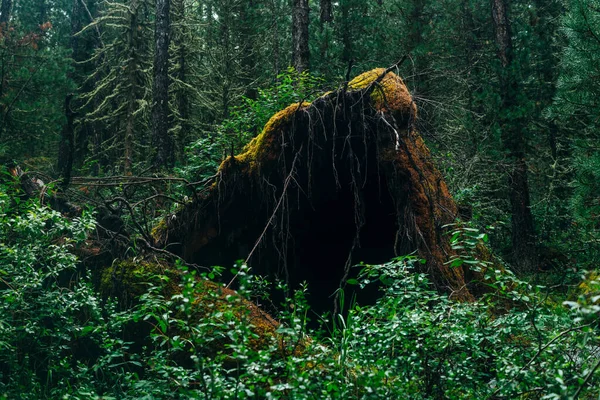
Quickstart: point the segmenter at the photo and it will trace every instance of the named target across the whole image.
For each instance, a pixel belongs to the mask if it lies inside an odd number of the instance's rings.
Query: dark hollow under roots
[[[350,267],[361,261],[372,264],[386,262],[392,257],[416,252],[428,261],[424,267],[440,289],[458,293],[457,297],[470,298],[460,269],[448,269],[444,263],[452,251],[442,226],[456,219],[456,207],[439,172],[431,162],[428,150],[416,132],[411,131],[412,112],[374,106],[371,94],[365,90],[342,90],[321,97],[312,104],[296,104],[275,115],[258,137],[240,155],[226,159],[220,168],[217,182],[205,197],[188,205],[168,219],[163,230],[158,232],[157,243],[181,254],[187,261],[203,265],[231,265],[238,259],[247,259],[254,273],[287,281],[292,289],[304,281],[309,284],[311,308],[319,312],[332,310],[333,294],[347,278],[356,274],[359,269]],[[373,301],[373,293],[362,300]]]

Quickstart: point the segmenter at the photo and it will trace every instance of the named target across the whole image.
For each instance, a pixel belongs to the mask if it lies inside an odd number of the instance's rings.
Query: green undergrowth
[[[475,302],[459,303],[434,290],[426,275],[415,271],[421,260],[411,256],[397,258],[380,265],[361,265],[357,279],[348,282],[359,289],[378,284],[381,296],[372,306],[360,305],[340,292],[342,314],[317,317],[310,310],[310,287],[303,286],[276,308],[273,330],[257,345],[258,335],[250,315],[251,305],[269,304],[268,283],[242,264],[235,267],[237,292],[228,291],[217,282],[219,269],[200,273],[178,264],[155,268],[140,259],[114,263],[95,281],[92,271],[83,270],[71,250],[83,244],[93,224],[90,214],[71,221],[34,202],[20,202],[3,186],[0,196],[0,399],[99,399],[178,398],[209,399],[597,399],[600,393],[599,344],[600,284],[597,273],[590,272],[580,291],[565,302],[549,301],[550,288],[520,281],[505,268],[496,268],[465,251],[448,263],[480,269],[490,290]],[[113,288],[120,267],[126,280],[136,282],[128,295],[136,299],[125,307],[107,287]],[[476,231],[454,228],[452,245],[474,249],[485,237]],[[317,331],[308,328],[310,318],[321,320],[323,327]],[[220,294],[207,302],[207,290]]]

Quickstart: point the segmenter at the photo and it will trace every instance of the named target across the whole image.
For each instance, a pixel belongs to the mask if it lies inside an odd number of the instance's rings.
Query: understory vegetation
[[[358,277],[348,282],[358,290],[377,284],[381,295],[374,305],[363,305],[341,292],[342,315],[315,315],[308,305],[312,288],[304,286],[278,306],[276,333],[258,347],[248,316],[238,311],[241,298],[265,305],[268,282],[240,263],[236,268],[240,298],[230,295],[217,306],[216,298],[203,299],[207,312],[201,320],[193,312],[206,279],[217,280],[221,269],[199,272],[177,263],[161,270],[143,268],[134,274],[144,289],[130,307],[124,307],[116,298],[103,293],[93,270],[82,269],[72,252],[82,246],[94,224],[91,211],[72,221],[36,201],[19,201],[12,186],[4,184],[0,191],[0,396],[6,399],[73,398],[82,399],[171,398],[220,399],[285,398],[295,399],[404,398],[542,398],[546,399],[597,398],[600,393],[598,324],[600,281],[597,275],[587,275],[584,284],[564,292],[556,291],[549,276],[547,284],[532,285],[516,278],[507,268],[472,259],[468,250],[487,238],[474,229],[454,227],[453,246],[467,249],[452,263],[466,263],[483,273],[491,290],[475,302],[456,302],[433,288],[426,275],[413,268],[422,261],[414,256],[399,257],[380,265],[358,265]],[[175,284],[180,288],[168,298],[164,287]],[[317,330],[310,321],[322,323]],[[566,279],[576,283],[578,275]]]

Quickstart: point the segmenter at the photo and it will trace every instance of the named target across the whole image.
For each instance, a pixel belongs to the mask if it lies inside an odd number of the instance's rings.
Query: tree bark
[[[184,0],[172,0],[170,11],[171,28],[172,56],[176,61],[177,66],[173,69],[172,73],[178,83],[170,82],[170,89],[175,108],[177,112],[172,114],[170,121],[175,124],[179,124],[179,132],[177,137],[173,137],[174,143],[174,155],[175,159],[183,159],[185,150],[184,147],[188,140],[188,136],[190,131],[189,110],[190,107],[189,92],[186,88],[189,83],[188,70],[188,45],[186,41],[189,30],[186,24],[186,6]],[[175,113],[178,119],[172,117]]]
[[[525,131],[526,121],[521,117],[511,117],[511,115],[518,115],[517,110],[519,106],[517,96],[521,89],[516,75],[509,15],[509,5],[508,0],[491,0],[492,15],[497,49],[497,55],[501,65],[499,72],[501,107],[499,115],[499,122],[501,129],[501,139],[511,164],[508,179],[509,198],[511,205],[512,233],[513,259],[514,263],[521,272],[531,271],[537,268],[537,255],[534,225],[530,205],[530,197],[528,181],[528,169],[525,152],[526,142]]]
[[[155,168],[167,167],[168,168],[172,166],[174,161],[172,140],[169,136],[168,129],[169,106],[168,101],[169,79],[168,75],[169,53],[170,7],[170,0],[156,0],[155,45],[152,120],[153,141],[157,151],[154,161]]]
[[[235,42],[232,46],[231,35],[231,29],[235,19],[234,19],[232,7],[226,6],[222,6],[218,12],[220,29],[220,43],[224,59],[231,60],[232,51],[230,47],[235,47]],[[222,119],[224,120],[229,117],[229,113],[231,97],[231,91],[232,81],[230,78],[229,80],[230,68],[227,62],[222,62],[220,66],[221,88],[221,103]]]
[[[428,45],[427,38],[424,37],[425,33],[425,28],[429,23],[430,18],[426,13],[427,0],[412,0],[411,4],[412,8],[410,13],[408,22],[410,27],[409,36],[409,40],[410,52],[414,58],[414,65],[415,75],[414,73],[415,90],[419,96],[427,98],[431,92],[429,85],[430,80],[429,75],[431,71],[431,62],[432,58],[428,53]]]
[[[332,4],[331,0],[320,0],[320,22],[323,23],[331,23],[333,20],[333,15]]]
[[[4,33],[8,27],[8,23],[10,19],[10,15],[12,7],[12,0],[2,0],[0,7],[0,32]],[[3,55],[1,55],[0,58],[1,65],[0,70],[0,98],[4,97],[4,92],[6,84],[6,80],[5,77],[8,71],[6,70],[9,69],[6,65],[7,61]],[[4,117],[0,121],[0,137],[2,136],[4,129],[5,124],[4,121]]]
[[[92,23],[95,21],[94,16],[96,8],[96,0],[72,0],[71,23],[71,40],[72,56],[73,62],[71,76],[78,88],[78,93],[87,93],[93,91],[94,81],[86,79],[98,65],[100,60],[97,60],[93,63],[84,63],[91,58],[95,48],[104,46],[101,38],[99,26],[95,24],[95,30],[86,34],[75,36],[76,33],[80,32],[87,23]],[[80,166],[83,164],[90,151],[89,147],[97,136],[96,131],[98,123],[88,121],[84,118],[81,118],[76,125],[75,134],[75,147],[74,164]],[[75,96],[73,109],[78,110],[82,105],[78,98]],[[98,100],[94,100],[92,108],[95,109],[98,105]],[[81,115],[84,115],[86,111],[80,110]]]
[[[308,0],[293,0],[292,21],[292,65],[299,73],[309,69],[309,60],[310,56],[309,45],[309,9]]]

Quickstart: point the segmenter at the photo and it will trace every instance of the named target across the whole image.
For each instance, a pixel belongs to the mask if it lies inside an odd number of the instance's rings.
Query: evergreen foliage
[[[600,88],[597,77],[599,72],[600,30],[600,4],[595,1],[573,1],[569,12],[563,17],[563,31],[568,42],[563,52],[561,60],[561,73],[557,85],[556,100],[550,112],[550,116],[558,118],[567,136],[558,142],[561,157],[557,159],[554,167],[566,181],[573,194],[567,199],[568,209],[567,214],[562,210],[563,227],[570,223],[570,227],[559,236],[573,238],[575,229],[581,236],[576,239],[578,256],[584,264],[594,268],[600,254],[600,184],[600,152],[597,144],[600,139],[598,131],[598,117],[600,110],[598,99]]]
[[[83,118],[86,123],[98,123],[98,136],[94,140],[94,158],[103,169],[110,166],[110,173],[131,173],[134,163],[148,154],[151,104],[151,60],[152,27],[149,14],[151,9],[151,4],[144,0],[127,0],[122,2],[106,2],[97,20],[84,29],[99,28],[102,33],[102,44],[88,62],[93,64],[97,67],[86,79],[94,83],[90,91],[81,94],[82,105],[80,111],[86,111]],[[110,160],[120,160],[116,165]]]

